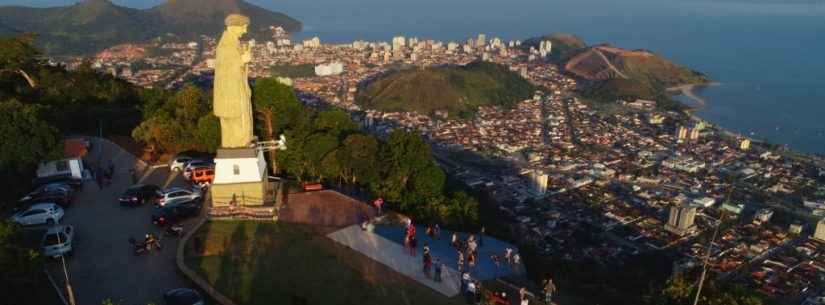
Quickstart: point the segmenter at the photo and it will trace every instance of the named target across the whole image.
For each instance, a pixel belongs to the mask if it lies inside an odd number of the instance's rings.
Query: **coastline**
[[[702,98],[695,94],[694,90],[698,87],[704,87],[714,85],[718,85],[718,83],[706,83],[702,84],[684,84],[667,88],[666,91],[676,95],[683,95],[693,101],[696,104],[690,106],[690,111],[696,111],[701,109],[705,107],[706,101]]]

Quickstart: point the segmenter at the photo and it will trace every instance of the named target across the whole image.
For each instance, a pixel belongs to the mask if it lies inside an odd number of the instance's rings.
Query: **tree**
[[[58,131],[43,119],[43,107],[32,104],[24,104],[14,99],[0,102],[0,133],[4,136],[3,145],[0,145],[0,168],[26,168],[30,165],[35,165],[39,162],[59,157],[58,147],[59,141]]]
[[[330,135],[342,140],[348,135],[358,131],[358,126],[347,113],[339,109],[333,109],[335,110],[322,111],[315,120],[315,130],[318,132]]]
[[[37,251],[21,246],[23,239],[22,230],[15,224],[5,220],[0,220],[0,270],[4,270],[0,274],[0,293],[5,299],[12,300],[31,300],[31,292],[36,291],[41,282],[43,259]]]
[[[220,145],[220,122],[218,117],[211,113],[205,115],[198,120],[196,137],[197,139],[198,145],[204,152],[214,153]]]
[[[219,139],[219,124],[212,116],[210,98],[200,89],[192,85],[187,85],[181,90],[170,96],[161,92],[146,92],[142,95],[149,99],[150,103],[157,105],[163,101],[162,106],[153,110],[147,107],[143,109],[144,119],[137,127],[132,130],[132,138],[145,143],[154,151],[176,152],[190,150],[214,151],[217,147]]]
[[[3,135],[3,140],[0,146],[0,183],[14,191],[8,192],[3,192],[2,197],[12,197],[17,195],[29,186],[27,177],[33,177],[36,167],[39,162],[57,159],[60,155],[58,131],[44,119],[43,107],[35,104],[25,104],[13,99],[0,102],[0,135]]]
[[[342,175],[346,182],[355,184],[360,183],[367,185],[376,182],[378,175],[377,157],[378,151],[378,142],[374,137],[361,134],[353,134],[348,136],[343,142],[342,148],[336,152],[341,163]]]
[[[38,56],[41,54],[32,46],[36,36],[29,34],[25,34],[17,37],[0,37],[0,72],[11,72],[16,73],[23,77],[31,88],[37,88],[37,83],[26,70],[31,69],[39,65]]]
[[[281,83],[275,78],[264,78],[256,81],[253,87],[252,93],[253,105],[257,117],[260,122],[258,132],[263,140],[275,140],[279,134],[283,132],[286,127],[296,124],[298,120],[304,119],[306,111],[300,101],[296,97],[292,88]],[[277,164],[276,151],[272,150],[269,152],[273,174],[278,172]]]

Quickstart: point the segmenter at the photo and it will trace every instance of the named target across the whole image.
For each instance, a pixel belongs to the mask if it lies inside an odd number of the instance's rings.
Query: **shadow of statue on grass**
[[[224,248],[221,254],[219,274],[215,282],[215,287],[223,287],[223,293],[234,300],[241,302],[246,301],[241,298],[242,294],[238,289],[243,286],[244,275],[248,272],[243,257],[248,254],[246,250],[248,242],[247,224],[237,226],[230,239],[224,241]]]

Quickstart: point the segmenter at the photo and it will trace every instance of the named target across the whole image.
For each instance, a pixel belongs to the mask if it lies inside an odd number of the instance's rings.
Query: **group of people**
[[[450,243],[457,252],[458,256],[458,270],[461,275],[460,282],[461,286],[460,290],[470,304],[481,304],[483,298],[482,294],[481,283],[470,276],[470,271],[477,263],[479,246],[483,246],[483,239],[485,230],[483,226],[477,235],[470,234],[465,241],[460,239],[457,233],[452,233]],[[429,246],[425,244],[423,248],[422,261],[422,270],[426,276],[436,282],[443,282],[443,273],[447,269],[446,265],[434,257]],[[500,267],[503,260],[510,268],[521,264],[520,254],[508,247],[501,255],[495,254],[490,256],[496,267]],[[417,244],[416,229],[411,220],[407,219],[404,237],[405,251],[415,258]],[[491,292],[486,297],[490,304],[510,305],[506,292]],[[551,304],[552,296],[557,289],[551,278],[543,282],[544,304]],[[440,228],[437,224],[426,226],[426,234],[433,240],[437,240],[440,233]],[[519,293],[519,305],[528,305],[530,301],[526,288],[520,288]]]

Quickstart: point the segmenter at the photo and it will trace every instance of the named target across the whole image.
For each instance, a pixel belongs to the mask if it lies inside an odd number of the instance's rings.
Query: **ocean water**
[[[463,41],[480,33],[507,39],[519,39],[555,32],[569,32],[580,36],[589,44],[608,42],[624,48],[647,49],[707,74],[720,85],[703,88],[698,93],[708,103],[697,115],[716,124],[752,137],[782,144],[806,153],[825,153],[825,0],[782,1],[774,0],[506,0],[247,0],[261,6],[293,16],[304,23],[304,29],[296,38],[319,36],[324,42],[347,42],[358,39],[373,40],[388,40],[397,35],[444,40]],[[0,0],[0,4],[61,5],[74,2],[70,0]],[[114,0],[118,4],[142,8],[156,5],[161,0]]]

